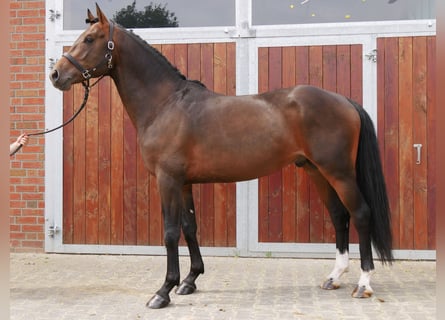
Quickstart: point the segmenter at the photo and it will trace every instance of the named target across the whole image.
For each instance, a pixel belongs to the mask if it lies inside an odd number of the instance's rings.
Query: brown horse
[[[306,85],[254,95],[240,96],[223,96],[210,91],[197,81],[188,80],[155,49],[134,34],[108,20],[97,5],[97,18],[88,10],[87,21],[90,25],[56,64],[50,75],[51,80],[55,87],[62,90],[69,90],[72,84],[107,75],[113,79],[126,109],[137,131],[139,145],[146,167],[156,178],[161,198],[167,259],[167,270],[165,282],[147,304],[151,308],[162,308],[170,303],[169,293],[177,285],[177,294],[190,294],[196,290],[195,280],[205,270],[196,236],[196,225],[191,184],[200,183],[242,181],[270,174],[291,163],[304,169],[313,180],[323,201],[330,213],[336,232],[337,255],[334,269],[321,286],[325,289],[339,288],[339,278],[348,268],[349,222],[351,217],[358,232],[362,274],[353,293],[353,297],[368,297],[373,293],[370,284],[370,273],[374,269],[371,242],[383,263],[392,261],[391,232],[388,202],[375,131],[371,120],[365,110],[356,103],[338,94]],[[191,260],[190,272],[180,285],[178,249],[181,227],[189,249]]]

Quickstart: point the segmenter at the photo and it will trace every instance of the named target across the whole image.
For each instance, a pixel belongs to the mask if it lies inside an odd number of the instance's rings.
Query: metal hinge
[[[364,56],[369,60],[373,62],[377,62],[377,49],[374,49],[369,53]]]
[[[49,9],[49,13],[48,17],[50,21],[54,22],[55,20],[60,18],[61,17],[61,13],[58,11],[51,9]]]
[[[47,59],[49,60],[48,68],[51,70],[52,70],[54,66],[58,60],[59,59],[52,58]]]
[[[50,237],[54,237],[60,230],[60,228],[56,225],[50,225],[48,228],[48,236]]]

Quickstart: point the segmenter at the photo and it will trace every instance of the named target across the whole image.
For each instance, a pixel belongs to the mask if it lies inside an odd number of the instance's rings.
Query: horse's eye
[[[84,41],[87,43],[91,43],[95,40],[90,36],[87,36]]]

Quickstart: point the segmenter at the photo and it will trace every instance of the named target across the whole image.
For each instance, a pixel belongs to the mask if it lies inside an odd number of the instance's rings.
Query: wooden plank
[[[427,141],[429,153],[436,156],[437,137],[436,133],[437,127],[436,116],[437,118],[436,91],[436,36],[431,36],[427,38]],[[436,161],[437,157],[433,156],[428,158],[428,171],[427,175],[428,183],[427,197],[428,202],[427,206],[428,234],[428,249],[432,250],[436,250],[436,200],[437,194],[436,196],[437,163]]]
[[[227,201],[226,215],[227,217],[227,246],[232,247],[236,247],[236,183],[226,183]],[[227,43],[226,52],[227,56],[226,61],[227,82],[226,93],[228,95],[236,95],[236,43],[232,42],[233,43]]]
[[[175,63],[175,45],[173,44],[162,44],[161,47],[161,53],[168,59],[170,63],[174,65]]]
[[[63,244],[73,244],[74,223],[73,220],[74,210],[73,208],[74,196],[74,131],[73,125],[64,126],[63,133],[63,211]],[[73,115],[74,89],[72,89],[63,93],[63,115],[64,123]]]
[[[214,228],[215,224],[214,209],[214,184],[202,184],[201,186],[200,197],[201,201],[200,224],[201,246],[214,246]]]
[[[414,156],[412,130],[413,126],[413,95],[412,97],[413,83],[412,75],[413,73],[412,64],[413,60],[412,51],[412,37],[401,37],[399,41],[399,102],[400,106],[399,111],[399,133],[401,138],[399,142],[399,148],[400,174],[399,178],[400,198],[400,240],[401,248],[406,249],[413,249],[414,239],[414,231],[413,226],[414,222],[413,201],[413,164]]]
[[[296,187],[295,183],[296,175],[296,166],[292,164],[282,168],[282,202],[283,200],[282,209],[282,224],[283,242],[296,242]],[[282,87],[286,88],[295,86],[296,82],[296,64],[295,47],[284,47],[282,53]]]
[[[350,58],[350,78],[351,76],[350,85],[350,98],[362,105],[363,103],[363,72],[362,68],[363,64],[362,58],[363,54],[362,49],[362,45],[351,45],[350,48],[351,53]],[[353,226],[350,229],[350,243],[359,243],[357,230]],[[370,107],[368,106],[364,106],[365,109]]]
[[[230,96],[236,95],[236,43],[228,43],[227,46],[227,63],[226,61],[227,67],[227,95],[232,95]]]
[[[296,242],[303,243],[310,243],[310,210],[309,201],[310,197],[309,176],[301,169],[296,169],[296,192],[295,196],[296,208],[296,222],[297,226],[296,231]],[[309,68],[310,64],[309,55],[309,46],[300,46],[295,48],[296,64],[296,84],[309,84]]]
[[[227,207],[227,195],[226,184],[214,184],[214,246],[227,246],[227,224],[228,224],[226,211]],[[213,59],[214,63],[213,67],[214,71],[214,91],[223,94],[227,94],[227,45],[224,43],[214,43],[214,55]]]
[[[182,74],[186,75],[187,73],[187,68],[188,70],[187,63],[188,57],[187,53],[188,47],[187,49],[187,44],[177,44],[175,45],[174,54],[174,64]]]
[[[214,201],[214,228],[213,226],[214,233],[213,237],[214,241],[213,246],[227,246],[227,217],[226,213],[227,203],[227,193],[226,184],[220,183],[213,184],[214,196],[213,203]]]
[[[337,52],[336,61],[337,69],[336,74],[337,80],[336,78],[337,85],[336,92],[343,95],[347,97],[351,97],[351,45],[337,45]]]
[[[266,242],[268,239],[268,206],[269,208],[268,197],[269,190],[268,187],[268,177],[260,177],[258,183],[258,198],[259,203],[258,230],[258,242]],[[269,48],[258,48],[258,92],[261,93],[267,92],[269,87]]]
[[[224,43],[214,43],[214,54],[213,58],[214,64],[213,63],[214,87],[214,91],[221,94],[227,94],[227,45]]]
[[[322,243],[324,238],[324,206],[319,197],[318,192],[312,180],[309,184],[309,190],[310,222],[310,243]],[[322,87],[323,85],[323,46],[311,46],[309,49],[309,81],[311,85]]]
[[[227,246],[232,247],[236,247],[237,243],[236,242],[237,238],[236,237],[236,230],[237,232],[236,225],[236,183],[228,183],[227,186]]]
[[[334,45],[327,45],[323,47],[322,52],[323,66],[322,64],[323,71],[322,69],[323,88],[330,91],[335,92],[337,91],[337,47]],[[323,242],[327,243],[330,242],[335,242],[335,230],[333,224],[331,220],[330,214],[325,205],[323,203]]]
[[[337,91],[337,49],[335,45],[325,45],[322,49],[322,85],[324,89],[335,92]]]
[[[163,236],[163,223],[161,203],[160,197],[156,180],[154,176],[150,176],[150,183],[149,214],[150,218],[149,222],[150,227],[149,231],[150,239],[150,245],[164,245]]]
[[[201,71],[200,78],[201,82],[205,84],[209,90],[213,90],[214,86],[214,67],[213,69],[214,61],[214,47],[212,43],[206,43],[201,45]]]
[[[110,243],[116,245],[123,245],[123,216],[124,212],[123,203],[123,152],[123,120],[124,108],[116,87],[113,85],[111,89],[111,180],[112,186],[110,192]]]
[[[385,142],[383,155],[385,172],[384,173],[387,183],[387,190],[390,204],[393,239],[393,247],[396,249],[400,248],[400,219],[399,196],[399,185],[397,182],[399,179],[399,156],[398,152],[399,148],[399,100],[398,102],[399,90],[398,83],[399,81],[398,38],[385,38],[382,42],[385,47],[385,54],[384,61],[378,61],[378,63],[384,63],[384,70],[383,74],[379,74],[379,78],[383,79],[385,88],[381,93],[383,95],[384,103],[382,107],[384,111],[384,121],[385,133],[383,138]]]
[[[85,111],[86,115],[86,121],[85,152],[85,168],[86,172],[85,183],[85,230],[86,228],[85,241],[86,244],[98,244],[98,226],[99,222],[98,217],[98,124],[98,86],[96,86],[91,89],[88,102],[88,105]]]
[[[99,132],[98,151],[98,159],[99,163],[98,174],[99,191],[98,196],[98,214],[99,218],[98,239],[98,244],[110,244],[111,238],[111,182],[111,108],[111,88],[112,84],[110,78],[103,78],[98,84],[99,89],[98,104],[98,120],[100,125],[98,127]]]
[[[269,218],[268,223],[269,221],[268,241],[275,242],[281,242],[283,234],[282,228],[283,224],[282,219],[283,208],[282,189],[282,171],[280,170],[268,176],[269,182],[268,190],[269,204],[268,212]],[[269,86],[268,90],[271,91],[282,87],[282,47],[273,47],[269,49]]]
[[[85,139],[86,137],[85,132],[86,112],[81,112],[73,124],[74,128],[74,171],[73,169],[74,184],[73,188],[74,194],[73,220],[74,226],[73,241],[77,244],[84,244],[86,231],[85,228],[85,174],[86,176],[85,167]],[[76,106],[81,104],[83,100],[83,88],[79,85],[74,86],[74,105]]]
[[[362,45],[351,45],[351,90],[350,88],[351,94],[350,98],[362,105],[363,105],[363,72],[362,68],[363,64],[363,56]]]
[[[149,197],[150,199],[149,192],[150,176],[146,168],[143,160],[141,156],[140,148],[137,146],[137,160],[136,167],[137,165],[136,190],[136,210],[137,222],[136,226],[137,230],[137,238],[136,236],[137,245],[149,245]]]
[[[413,143],[418,144],[422,144],[421,157],[421,162],[414,165],[413,180],[413,187],[414,231],[414,249],[419,250],[428,249],[428,224],[426,208],[427,208],[427,156],[429,153],[429,146],[427,142],[427,48],[426,37],[413,37],[413,89],[412,93],[413,99],[413,124],[412,128],[413,132]]]
[[[201,79],[201,64],[200,60],[201,52],[201,45],[199,44],[189,44],[187,48],[188,48],[187,63],[187,76],[188,78],[193,80],[197,80]]]
[[[127,113],[125,111],[123,121],[124,149],[124,157],[123,161],[124,165],[123,170],[123,208],[124,212],[123,223],[124,221],[123,230],[123,241],[124,245],[135,245],[137,241],[136,236],[137,209],[136,205],[137,203],[136,199],[137,163],[136,159],[137,152],[136,135],[136,131]]]

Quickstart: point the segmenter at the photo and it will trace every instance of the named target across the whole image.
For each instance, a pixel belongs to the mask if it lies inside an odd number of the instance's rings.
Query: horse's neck
[[[147,51],[140,44],[128,45],[119,45],[118,60],[115,67],[111,74],[123,103],[134,125],[138,128],[155,119],[160,110],[162,101],[166,101],[175,91],[183,79],[176,73],[172,67],[155,56],[156,52]],[[128,42],[135,41],[134,39],[127,39]]]

